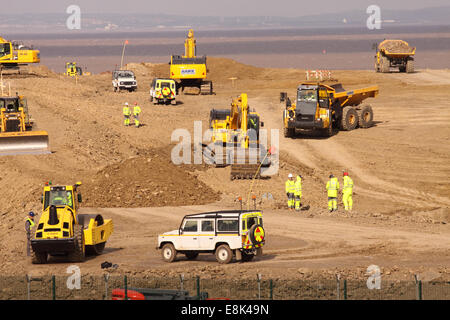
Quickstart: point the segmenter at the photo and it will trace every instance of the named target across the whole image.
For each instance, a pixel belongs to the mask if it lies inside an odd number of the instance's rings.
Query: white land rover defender
[[[263,226],[263,221],[262,212],[257,210],[234,210],[230,211],[220,211],[186,215],[183,219],[179,228],[175,230],[159,235],[157,249],[162,249],[162,257],[167,262],[172,262],[175,260],[177,253],[183,253],[189,259],[195,259],[199,253],[213,253],[219,263],[224,264],[231,262],[234,255],[238,261],[250,261],[253,257],[262,255],[262,248],[265,243],[265,232]]]
[[[131,92],[136,90],[137,88],[137,81],[134,72],[129,70],[116,70],[112,72],[112,83],[114,91],[115,92],[122,90],[127,90]]]

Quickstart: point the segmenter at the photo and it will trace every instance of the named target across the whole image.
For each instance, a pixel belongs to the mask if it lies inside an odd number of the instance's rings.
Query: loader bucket
[[[28,132],[9,132],[0,134],[0,156],[10,155],[29,154],[46,154],[51,153],[49,149],[49,144],[48,133],[45,131],[32,131]]]

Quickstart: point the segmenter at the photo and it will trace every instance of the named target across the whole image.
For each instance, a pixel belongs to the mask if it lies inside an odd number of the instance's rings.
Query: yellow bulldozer
[[[223,167],[231,164],[231,180],[238,179],[244,179],[261,178],[261,171],[270,166],[270,156],[266,148],[260,142],[260,128],[264,126],[264,123],[260,121],[260,116],[254,109],[250,110],[247,94],[243,93],[238,97],[232,100],[231,109],[211,109],[209,122],[212,132],[212,145],[202,145],[204,155],[206,159],[217,167]]]
[[[367,128],[373,125],[373,111],[370,105],[360,106],[365,99],[378,96],[379,91],[378,86],[374,86],[365,88],[347,91],[338,83],[331,86],[323,83],[308,83],[301,83],[297,89],[297,95],[295,103],[292,103],[285,92],[280,93],[280,102],[286,101],[286,107],[283,113],[284,137],[294,137],[296,134],[296,130],[309,131],[319,131],[324,136],[328,137],[333,135],[334,129],[338,129],[349,131],[358,127]]]
[[[41,154],[50,153],[49,148],[49,142],[48,133],[45,131],[32,131],[34,122],[30,117],[26,98],[16,94],[16,96],[0,96],[0,155],[33,154]]]
[[[49,256],[65,256],[69,261],[76,262],[80,262],[84,261],[87,254],[92,254],[97,255],[102,253],[106,243],[113,231],[113,223],[111,219],[105,219],[99,214],[79,214],[78,212],[82,197],[79,191],[82,182],[78,182],[74,185],[53,185],[49,181],[44,187],[43,194],[41,198],[43,206],[41,215],[39,221],[33,229],[31,241],[32,254],[31,257],[33,264],[42,264],[48,261]]]
[[[208,71],[206,61],[207,60],[206,56],[198,57],[196,55],[196,41],[194,37],[194,32],[191,28],[185,41],[185,56],[173,55],[171,56],[170,67],[170,78],[177,81],[177,91],[181,88],[183,92],[186,87],[193,87],[198,88],[198,94],[213,94],[213,82],[206,79]]]
[[[19,42],[14,42],[6,40],[0,36],[0,69],[19,69],[21,66],[40,62],[40,51],[26,46]]]

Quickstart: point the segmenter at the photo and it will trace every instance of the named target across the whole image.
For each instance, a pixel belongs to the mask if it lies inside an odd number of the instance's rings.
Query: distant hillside
[[[198,17],[155,14],[105,14],[101,13],[95,14],[82,14],[82,31],[121,31],[170,30],[186,29],[188,27],[193,27],[199,29],[231,29],[254,28],[303,28],[356,26],[365,27],[368,16],[364,10],[354,10],[338,13],[293,17],[236,17],[202,16]],[[5,32],[60,32],[67,31],[65,23],[67,16],[59,14],[8,14],[0,13],[0,31]],[[395,25],[449,25],[450,6],[411,10],[382,10],[381,17],[385,22],[384,26]]]

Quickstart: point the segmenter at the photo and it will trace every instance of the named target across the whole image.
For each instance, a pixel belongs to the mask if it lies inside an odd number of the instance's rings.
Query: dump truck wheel
[[[406,66],[400,66],[399,68],[399,72],[403,73],[406,72]]]
[[[343,109],[343,113],[341,121],[341,129],[347,131],[348,131],[352,130],[356,128],[358,124],[358,115],[355,109],[351,107],[347,107]]]
[[[408,60],[406,66],[406,72],[409,73],[413,73],[414,71],[414,61],[412,60]]]
[[[86,246],[86,254],[91,255],[100,255],[103,251],[105,247],[106,243],[107,242],[103,242],[92,246]]]
[[[70,260],[73,262],[83,262],[85,258],[85,250],[84,233],[83,226],[78,224],[74,226],[75,249],[70,255]]]
[[[47,259],[48,255],[46,252],[36,252],[32,250],[31,253],[31,258],[32,264],[42,264],[47,263]]]
[[[176,257],[177,252],[174,247],[173,244],[169,243],[168,243],[164,245],[162,249],[162,256],[164,260],[164,261],[169,262],[169,263],[174,261]]]
[[[368,128],[372,126],[373,124],[373,111],[371,107],[371,106],[368,105],[361,108],[363,109],[359,110],[358,111],[358,121],[359,127],[364,128]]]
[[[228,245],[223,244],[218,247],[215,252],[216,260],[221,264],[227,264],[231,262],[233,255],[233,254],[231,250]]]
[[[381,56],[380,59],[380,71],[383,73],[388,73],[390,70],[390,63],[388,58],[384,56]]]
[[[290,138],[294,136],[295,134],[295,128],[284,128],[284,137]]]
[[[185,252],[185,255],[188,260],[193,260],[197,258],[199,254],[200,253],[194,252]]]

